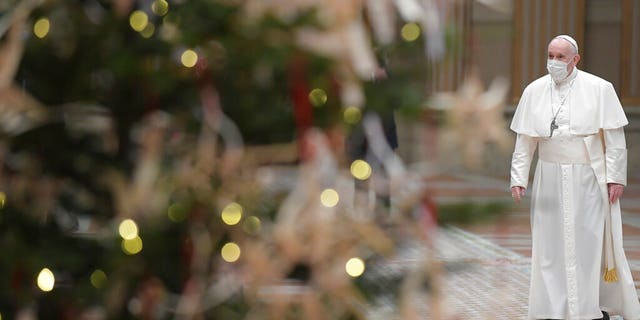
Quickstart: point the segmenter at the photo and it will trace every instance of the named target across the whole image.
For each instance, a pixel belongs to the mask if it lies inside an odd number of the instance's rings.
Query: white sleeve
[[[613,129],[607,129],[603,130],[605,147],[606,169],[607,183],[616,183],[626,185],[627,183],[627,156],[626,141],[623,127]]]
[[[526,188],[528,187],[529,173],[533,155],[537,146],[538,138],[534,138],[530,136],[522,134],[517,134],[515,148],[512,158],[511,165],[511,180],[510,187],[518,186]]]

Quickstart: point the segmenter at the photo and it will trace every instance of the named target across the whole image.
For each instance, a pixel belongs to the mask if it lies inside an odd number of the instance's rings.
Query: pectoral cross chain
[[[552,137],[553,133],[555,129],[558,129],[558,125],[556,124],[556,120],[554,117],[550,125],[550,133],[549,137]]]
[[[554,114],[553,107],[553,90],[552,79],[550,82],[550,105],[553,116],[552,120],[550,124],[550,133],[549,137],[551,138],[555,129],[558,129],[559,127],[556,121],[558,114],[564,105],[566,100],[570,93],[575,79],[572,79],[570,83],[569,88],[567,92],[562,99],[557,110],[556,110]]]

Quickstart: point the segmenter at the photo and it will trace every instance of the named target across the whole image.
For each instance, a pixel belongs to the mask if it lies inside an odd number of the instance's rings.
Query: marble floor
[[[414,298],[418,319],[526,319],[529,284],[531,243],[527,197],[522,204],[508,208],[508,212],[489,221],[478,224],[449,226],[438,229],[434,249],[429,253],[439,268],[439,281],[432,281],[430,292],[439,292],[439,304],[433,304],[434,298],[428,294]],[[427,179],[428,186],[435,201],[440,204],[461,201],[511,201],[507,179],[464,175],[442,175]],[[631,178],[625,192],[622,203],[623,217],[624,246],[637,287],[640,288],[640,179]],[[398,256],[377,267],[378,278],[386,278],[379,273],[400,273],[424,261],[425,250],[416,244],[410,244],[400,250]],[[391,306],[392,302],[381,299],[370,315],[368,319],[404,319],[408,317],[397,315]],[[617,315],[611,319],[622,320]],[[388,275],[387,279],[397,279]]]

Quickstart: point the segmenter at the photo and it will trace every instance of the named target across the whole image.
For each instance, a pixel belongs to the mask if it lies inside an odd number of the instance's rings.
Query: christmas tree
[[[427,61],[444,53],[443,39],[428,20],[434,13],[414,2],[339,1],[127,0],[43,1],[8,1],[1,5],[0,142],[0,244],[4,250],[0,268],[0,318],[7,319],[155,319],[176,318],[219,319],[363,319],[377,289],[362,276],[367,264],[392,254],[400,238],[422,239],[431,218],[419,178],[410,176],[385,143],[368,146],[380,161],[378,166],[348,152],[349,144],[374,137],[385,140],[375,116],[365,116],[370,110],[387,120],[395,113],[417,117],[426,98]],[[390,203],[376,196],[390,186],[404,192]],[[383,226],[404,226],[403,236]]]

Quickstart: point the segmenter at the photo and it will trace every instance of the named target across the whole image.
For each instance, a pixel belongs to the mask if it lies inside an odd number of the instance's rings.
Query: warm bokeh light
[[[130,25],[132,29],[138,32],[142,31],[146,28],[149,21],[147,14],[145,12],[138,10],[136,10],[130,15],[129,20]]]
[[[155,31],[155,25],[151,23],[146,24],[148,25],[139,33],[145,38],[149,38],[152,37]]]
[[[223,222],[228,225],[235,225],[239,223],[242,217],[243,211],[242,207],[237,203],[233,202],[232,202],[225,207],[222,212],[221,215]]]
[[[198,57],[197,53],[194,51],[190,49],[188,49],[183,52],[181,56],[181,62],[184,66],[189,68],[193,67],[197,63]]]
[[[234,262],[238,260],[241,254],[241,252],[240,248],[236,243],[230,242],[224,245],[221,250],[221,255],[223,259],[227,262]]]
[[[99,269],[97,269],[91,274],[90,279],[91,283],[95,288],[100,289],[105,287],[107,282],[107,276],[105,272]]]
[[[6,200],[6,194],[4,192],[0,192],[0,208],[3,208],[5,206]]]
[[[43,38],[47,36],[50,30],[50,22],[48,18],[39,18],[35,23],[33,29],[34,34],[39,38]]]
[[[152,12],[156,15],[159,16],[163,16],[167,14],[169,9],[169,4],[167,1],[163,0],[157,0],[152,3],[151,8]]]
[[[134,255],[142,251],[143,245],[142,240],[140,237],[136,236],[135,238],[131,239],[123,239],[122,242],[122,249],[126,254],[130,255]]]
[[[185,204],[177,202],[178,203],[174,203],[169,206],[167,214],[168,214],[168,218],[173,222],[179,222],[183,221],[186,217],[188,208]]]
[[[43,268],[38,275],[37,280],[37,286],[43,291],[48,292],[52,290],[53,290],[55,283],[55,278],[53,273],[50,269],[46,268]]]
[[[37,37],[41,39],[47,36],[51,27],[51,24],[47,18],[41,18],[33,24],[33,32],[36,36]]]
[[[321,194],[320,199],[323,206],[331,208],[332,207],[336,206],[339,201],[339,196],[337,192],[333,189],[325,189]]]
[[[372,169],[371,167],[366,161],[358,159],[358,160],[353,161],[350,167],[350,171],[353,176],[357,179],[361,180],[365,180],[369,178],[370,177],[372,173]]]
[[[408,42],[415,41],[420,35],[421,31],[419,25],[415,23],[407,23],[402,27],[401,31],[401,35],[404,40]]]
[[[250,234],[254,235],[259,233],[261,229],[261,221],[258,217],[252,216],[250,216],[244,221],[243,226],[243,230],[249,234]]]
[[[363,260],[359,258],[355,257],[350,259],[349,259],[345,266],[345,269],[348,275],[352,277],[358,277],[362,275],[364,273],[365,269],[365,265]]]
[[[125,219],[120,223],[119,228],[119,234],[123,239],[127,239],[128,240],[136,238],[138,235],[138,229],[137,225],[133,220],[129,219]]]
[[[349,124],[355,124],[359,122],[361,120],[362,116],[361,110],[359,108],[352,106],[345,108],[343,115],[344,122],[348,123]]]
[[[309,100],[313,106],[318,107],[322,106],[323,105],[327,102],[328,98],[326,92],[321,89],[317,88],[312,90],[309,94]]]

